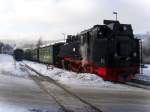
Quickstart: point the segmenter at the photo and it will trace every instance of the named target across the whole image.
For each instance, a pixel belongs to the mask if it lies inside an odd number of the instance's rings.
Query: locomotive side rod
[[[46,88],[45,88],[43,84],[39,83],[41,82],[37,80],[40,79],[40,78],[44,80],[50,82],[48,83],[52,83],[63,90],[67,93],[71,95],[73,97],[77,99],[83,103],[84,104],[90,107],[92,110],[88,112],[103,112],[101,110],[92,104],[86,101],[77,95],[66,88],[64,86],[53,79],[47,76],[45,76],[34,69],[26,64],[24,64],[25,67],[38,75],[39,76],[34,76],[30,74],[30,77],[42,88],[44,88],[44,91],[47,92],[48,95],[49,93]],[[66,109],[64,108],[66,107],[61,104],[59,104],[63,110],[68,110]],[[55,100],[59,103],[59,101],[57,101],[57,98],[53,96]],[[64,112],[74,112],[71,110],[67,111]],[[51,94],[50,96],[52,96]]]

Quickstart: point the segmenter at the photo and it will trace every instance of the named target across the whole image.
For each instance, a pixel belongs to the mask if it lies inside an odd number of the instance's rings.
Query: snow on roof
[[[54,42],[46,44],[40,46],[40,48],[49,46],[59,43],[63,43],[67,41],[61,40],[63,41]]]

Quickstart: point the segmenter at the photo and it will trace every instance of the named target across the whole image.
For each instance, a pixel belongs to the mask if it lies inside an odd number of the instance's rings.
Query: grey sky
[[[119,14],[119,20],[123,23],[128,23],[132,24],[135,33],[145,33],[150,30],[150,14],[149,16],[150,8],[150,0],[0,0],[0,39],[17,39],[37,40],[40,36],[44,39],[48,40],[59,39],[63,38],[62,33],[69,34],[75,34],[96,24],[102,24],[103,19],[115,19],[114,15],[111,13],[116,10]]]

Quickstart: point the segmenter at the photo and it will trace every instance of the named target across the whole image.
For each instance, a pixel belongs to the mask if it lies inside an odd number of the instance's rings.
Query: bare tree
[[[29,44],[25,45],[25,49],[26,48],[34,49],[35,47],[36,46],[32,44]]]
[[[40,37],[37,42],[37,48],[39,48],[42,44],[42,37]]]

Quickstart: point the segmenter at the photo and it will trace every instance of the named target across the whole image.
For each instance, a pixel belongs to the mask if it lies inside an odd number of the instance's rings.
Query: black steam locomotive
[[[117,81],[121,81],[128,80],[132,79],[135,75],[135,74],[139,72],[140,68],[140,40],[135,38],[134,37],[132,28],[130,24],[120,24],[119,21],[105,20],[104,21],[104,25],[96,25],[94,26],[90,29],[83,31],[80,33],[76,35],[68,35],[66,42],[55,43],[55,44],[49,46],[37,48],[35,49],[29,49],[24,52],[25,58],[26,59],[30,60],[54,65],[54,66],[77,72],[83,72],[94,73],[102,77],[106,80]]]

